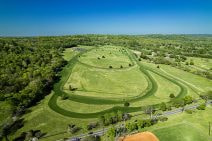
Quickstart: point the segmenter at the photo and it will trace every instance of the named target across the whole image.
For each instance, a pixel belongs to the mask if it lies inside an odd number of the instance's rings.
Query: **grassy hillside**
[[[91,122],[98,121],[98,117],[106,113],[110,113],[116,111],[121,111],[128,112],[133,114],[134,112],[142,114],[141,107],[149,105],[157,105],[163,102],[168,102],[171,100],[169,96],[172,92],[176,97],[176,99],[182,98],[187,95],[190,95],[195,98],[199,98],[200,93],[210,90],[212,84],[211,80],[177,69],[168,65],[160,65],[159,69],[156,65],[145,60],[139,60],[131,51],[126,48],[117,46],[88,47],[84,46],[79,46],[76,48],[69,48],[64,51],[64,59],[68,61],[68,63],[63,69],[61,73],[61,80],[55,85],[52,93],[44,99],[41,103],[36,106],[31,108],[31,112],[24,115],[25,124],[13,137],[18,135],[22,132],[32,129],[38,129],[47,134],[46,136],[40,140],[49,141],[53,139],[58,139],[75,135],[66,133],[67,124],[73,123],[82,128],[78,133],[86,132],[86,126]],[[204,140],[207,139],[207,135],[198,135],[199,131],[194,128],[189,132],[187,132],[191,123],[198,119],[198,112],[193,114],[197,116],[195,118],[185,114],[179,116],[170,117],[171,120],[166,123],[160,123],[161,128],[157,125],[147,130],[151,130],[163,141],[167,140],[168,129],[173,131],[170,135],[172,139],[183,139],[175,136],[185,133],[189,134],[184,138]],[[130,107],[125,107],[124,104],[126,101],[130,103]],[[187,118],[185,122],[181,122],[182,118]],[[192,122],[187,123],[190,118]],[[181,131],[176,129],[180,129],[185,126]],[[207,111],[211,112],[211,107]]]
[[[169,140],[174,141],[210,141],[212,138],[208,133],[208,128],[209,122],[212,122],[212,107],[208,107],[205,111],[197,111],[192,114],[183,113],[179,115],[171,116],[167,122],[161,123],[158,124],[150,128],[146,128],[145,130],[151,131],[156,134],[156,135],[160,140],[161,141],[165,141]]]

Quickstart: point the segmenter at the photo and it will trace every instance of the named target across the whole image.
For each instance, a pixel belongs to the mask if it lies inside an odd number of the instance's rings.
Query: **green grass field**
[[[193,57],[189,57],[188,60],[193,60],[194,64],[194,66],[200,69],[205,70],[210,70],[211,72],[212,66],[212,59],[204,58]]]
[[[165,65],[160,65],[160,69],[154,64],[143,61],[138,61],[133,52],[123,47],[114,46],[92,47],[80,46],[81,50],[74,48],[66,49],[63,54],[68,63],[61,73],[61,79],[54,87],[53,92],[49,95],[36,106],[31,108],[31,112],[24,115],[25,123],[24,127],[19,130],[13,137],[16,136],[22,132],[32,129],[39,129],[47,133],[46,137],[41,140],[48,141],[54,139],[58,139],[72,135],[66,133],[67,124],[74,123],[84,128],[79,133],[85,132],[86,125],[90,122],[96,121],[99,116],[106,113],[120,110],[126,112],[133,113],[141,112],[141,107],[148,105],[156,105],[162,102],[170,102],[169,94],[174,93],[177,98],[181,98],[187,95],[197,98],[200,93],[206,91],[211,90],[212,81],[202,77]],[[184,124],[184,122],[172,126],[171,122],[169,128],[174,131],[169,135],[174,139],[176,135],[183,133],[183,130],[177,131],[178,127],[180,129],[185,126],[183,129],[187,131],[189,128],[189,124]],[[185,133],[188,134],[186,138],[180,138],[176,141],[196,138],[203,141],[207,136],[198,136],[199,129],[193,128],[191,132]],[[166,128],[154,130],[151,128],[162,141],[167,141]],[[130,102],[130,107],[124,107],[124,102],[126,101]],[[62,95],[66,95],[67,99],[62,101],[61,97]],[[173,123],[178,120],[177,116],[173,119]],[[70,86],[76,90],[70,90]],[[207,110],[211,112],[211,108]],[[113,66],[110,69],[109,66]],[[189,116],[185,114],[184,116]]]
[[[132,61],[128,58],[127,53],[125,49],[121,47],[107,46],[103,46],[105,47],[100,47],[95,49],[80,56],[79,61],[90,66],[93,66],[97,68],[109,68],[109,66],[112,66],[114,68],[120,68],[120,66],[123,66],[123,68],[128,68],[129,66],[129,64],[131,64],[133,65]]]
[[[192,114],[183,113],[178,115],[171,116],[167,122],[161,122],[151,127],[144,129],[145,130],[151,131],[156,134],[156,135],[160,140],[161,141],[165,141],[169,140],[174,141],[210,141],[212,138],[212,136],[209,136],[209,122],[212,122],[212,107],[208,107],[205,111],[197,111]]]
[[[145,77],[140,71],[137,67],[133,67],[128,70],[121,71],[107,70],[97,70],[94,68],[87,68],[87,67],[80,64],[81,65],[75,65],[75,66],[70,77],[67,82],[64,86],[64,90],[69,90],[70,85],[76,88],[77,88],[76,93],[76,95],[81,95],[96,96],[106,98],[118,99],[121,98],[133,97],[140,94],[140,92],[144,91],[147,87],[147,83]]]

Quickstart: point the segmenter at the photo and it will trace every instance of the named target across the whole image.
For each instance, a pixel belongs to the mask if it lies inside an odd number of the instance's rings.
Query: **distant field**
[[[63,54],[68,63],[61,73],[61,80],[55,85],[52,93],[44,99],[41,103],[36,106],[31,108],[32,111],[23,116],[26,121],[25,125],[17,132],[15,136],[34,127],[34,129],[40,129],[45,132],[47,132],[47,137],[42,139],[44,141],[48,141],[58,139],[65,136],[66,137],[72,135],[66,133],[67,124],[73,123],[78,125],[83,128],[80,133],[84,132],[88,123],[96,121],[99,116],[109,112],[113,112],[118,110],[131,113],[137,112],[137,113],[141,112],[141,106],[156,105],[162,102],[169,102],[170,100],[169,96],[172,92],[177,98],[181,98],[187,95],[190,95],[195,98],[198,98],[200,93],[211,90],[212,81],[207,79],[175,68],[167,65],[160,65],[160,69],[156,67],[158,66],[144,60],[138,61],[133,52],[124,47],[112,46],[95,47],[79,46],[80,47],[66,49]],[[184,125],[180,120],[174,118],[171,123],[167,122],[167,128],[160,128],[156,125],[158,129],[150,128],[162,141],[167,141],[168,127],[174,131],[171,134],[173,141],[175,138],[187,141],[187,137],[181,139],[177,136],[189,130],[190,123]],[[194,138],[201,141],[205,139],[206,135],[198,135],[199,129],[193,128],[188,135],[192,141]],[[191,122],[195,122],[195,119],[185,114],[186,118],[191,119]],[[130,107],[123,107],[126,101],[130,103]],[[62,101],[62,96],[66,95],[66,99]],[[197,113],[193,113],[198,117],[201,117]],[[211,112],[211,108],[206,111]],[[172,124],[176,122],[176,126]],[[201,112],[206,116],[206,113]],[[178,128],[183,130],[178,131]],[[183,118],[179,118],[183,121]],[[75,89],[70,89],[70,87]]]
[[[194,64],[195,67],[196,65],[196,67],[204,70],[208,70],[212,71],[212,59],[206,58],[191,57],[189,57],[188,60],[193,60]]]
[[[129,67],[129,63],[130,64],[134,65],[133,64],[129,58],[126,54],[127,54],[126,50],[121,47],[109,46],[103,46],[105,47],[100,47],[95,49],[80,56],[79,61],[85,64],[99,68],[109,68],[109,66],[112,66],[114,68],[120,68],[121,65],[124,68]]]

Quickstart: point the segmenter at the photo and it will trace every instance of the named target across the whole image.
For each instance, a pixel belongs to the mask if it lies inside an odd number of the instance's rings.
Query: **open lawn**
[[[29,112],[25,114],[22,118],[24,119],[24,127],[23,127],[16,132],[15,134],[10,137],[11,139],[21,134],[21,132],[28,131],[32,129],[35,130],[40,130],[44,133],[46,133],[46,135],[45,137],[40,139],[42,141],[52,141],[66,137],[70,137],[72,135],[69,133],[67,133],[67,128],[68,124],[74,124],[82,128],[79,133],[87,132],[86,131],[86,127],[88,123],[96,121],[98,119],[85,119],[87,120],[82,119],[81,118],[79,123],[79,119],[67,117],[62,115],[55,112],[51,109],[49,108],[48,103],[49,100],[53,94],[52,92],[50,95],[46,96],[44,100],[43,100],[37,105],[29,109]]]
[[[126,54],[128,53],[125,49],[121,47],[109,46],[103,46],[105,47],[100,47],[95,49],[80,56],[79,61],[85,64],[96,67],[103,68],[109,68],[109,66],[112,66],[114,68],[120,68],[121,66],[124,68],[129,67],[129,64],[133,65],[132,61],[128,57]]]
[[[98,116],[108,113],[120,110],[120,111],[132,113],[141,111],[141,106],[154,105],[170,101],[169,95],[172,93],[176,96],[176,100],[190,94],[193,98],[198,98],[198,94],[205,91],[211,90],[212,81],[202,77],[177,69],[167,65],[161,65],[158,69],[156,64],[144,61],[138,61],[133,52],[123,47],[108,46],[98,47],[93,47],[89,48],[84,46],[80,47],[79,45],[78,49],[66,49],[64,52],[64,59],[68,61],[68,64],[66,65],[61,73],[61,79],[54,87],[53,92],[49,95],[36,106],[31,108],[32,111],[24,115],[23,117],[25,121],[24,127],[19,130],[14,136],[16,136],[22,132],[32,129],[39,129],[47,133],[46,138],[41,139],[48,141],[70,136],[72,135],[66,133],[67,124],[73,123],[83,128],[79,133],[85,132],[86,125],[90,122],[97,121]],[[159,138],[161,140],[167,141],[168,127],[174,131],[170,135],[172,139],[179,139],[179,135],[183,133],[187,133],[188,135],[180,139],[187,141],[194,139],[198,139],[201,141],[207,139],[207,135],[198,135],[198,133],[205,132],[206,121],[201,121],[200,125],[198,124],[192,124],[200,117],[200,113],[209,116],[202,111],[190,115],[184,114],[176,116],[166,123],[162,123],[147,129],[154,132]],[[189,130],[190,124],[195,127],[188,133],[185,131]],[[123,107],[126,101],[130,103],[130,107]],[[212,112],[210,107],[209,108],[205,111]],[[178,131],[178,128],[183,130]],[[65,96],[64,100],[61,99]],[[191,117],[196,116],[197,118]]]
[[[93,68],[87,68],[87,67],[80,64],[76,64],[74,68],[70,77],[67,82],[64,86],[64,90],[69,90],[69,86],[71,85],[72,87],[77,88],[75,95],[82,95],[98,97],[117,99],[118,98],[125,99],[129,97],[133,97],[138,95],[143,91],[146,89],[148,84],[144,75],[138,68],[139,67],[133,67],[128,70],[123,71],[105,70],[100,70]]]
[[[209,135],[208,129],[209,125],[209,122],[212,122],[212,107],[208,107],[205,111],[197,111],[192,114],[183,113],[178,115],[176,115],[169,117],[169,120],[165,122],[161,122],[151,127],[145,129],[145,130],[153,132],[160,140],[161,141],[165,141],[169,140],[174,141],[208,141],[212,140],[212,137],[210,136]]]
[[[206,58],[191,57],[189,57],[188,60],[193,60],[194,63],[194,67],[195,65],[196,67],[204,70],[208,70],[212,71],[211,68],[212,70],[212,59]]]

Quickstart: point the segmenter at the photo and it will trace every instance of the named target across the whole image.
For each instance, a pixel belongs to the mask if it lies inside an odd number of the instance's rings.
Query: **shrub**
[[[160,104],[160,110],[165,111],[167,110],[166,104],[163,102]]]
[[[114,67],[110,66],[109,66],[110,69]]]
[[[120,67],[121,68],[123,68],[122,64]]]
[[[87,130],[92,130],[92,129],[97,127],[99,124],[98,122],[94,122],[87,125]]]
[[[182,99],[178,99],[173,101],[173,106],[177,108],[182,107],[180,106],[184,106],[184,100]]]
[[[130,132],[131,132],[138,129],[138,127],[136,123],[132,122],[131,123],[127,123],[126,125],[126,129]]]
[[[144,121],[142,120],[138,120],[137,125],[139,128],[144,128]]]
[[[81,128],[76,126],[73,128],[72,128],[71,132],[70,130],[71,134],[73,134],[79,131],[80,129],[81,131]]]
[[[125,107],[129,107],[130,105],[130,103],[129,102],[125,102],[124,105]]]
[[[79,131],[81,128],[76,126],[75,124],[68,124],[67,132],[73,134]]]
[[[189,114],[192,114],[193,112],[193,110],[187,109],[184,111]]]
[[[123,120],[125,121],[130,119],[131,117],[131,115],[130,114],[124,113],[123,116]]]
[[[102,58],[105,58],[105,56],[102,56]]]
[[[200,97],[205,100],[206,100],[210,99],[211,101],[212,97],[212,91],[208,91],[208,92],[201,94]]]
[[[169,104],[169,106],[167,106],[167,110],[170,110],[168,111],[172,110],[172,108]]]
[[[100,123],[106,126],[112,124],[117,123],[117,122],[130,119],[130,115],[125,113],[124,115],[122,111],[117,111],[117,114],[116,112],[108,113],[104,114],[104,115],[99,117]]]
[[[194,62],[192,61],[191,60],[190,65],[194,65]]]
[[[205,110],[206,106],[205,104],[202,104],[198,106],[197,109],[200,110]]]
[[[159,120],[159,121],[163,122],[168,120],[168,117],[162,116],[158,118]]]
[[[141,58],[137,59],[140,61],[141,61]]]
[[[111,141],[115,139],[116,131],[117,130],[113,127],[112,127],[108,129],[106,134],[109,140],[111,140]]]
[[[69,90],[71,91],[72,90],[72,86],[70,84],[69,86]]]
[[[132,64],[129,64],[129,66],[132,66]]]
[[[122,111],[118,111],[117,113],[117,117],[118,121],[122,121],[123,119],[123,112]]]
[[[69,89],[70,91],[74,91],[78,89],[71,86],[73,85],[69,85]]]
[[[172,92],[169,96],[171,98],[175,98],[175,96]]]
[[[146,119],[148,120],[144,120],[144,127],[150,127],[152,124],[150,119]]]
[[[101,141],[100,136],[96,135],[93,135],[85,137],[82,141],[100,141],[100,139]]]
[[[61,99],[61,100],[65,100],[69,98],[68,97],[66,94],[62,94]]]
[[[193,98],[190,96],[185,96],[184,99],[184,105],[189,104],[191,104],[193,102]]]

